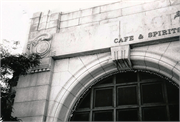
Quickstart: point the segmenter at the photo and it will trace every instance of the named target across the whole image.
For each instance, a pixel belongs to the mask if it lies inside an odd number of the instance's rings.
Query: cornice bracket
[[[121,46],[111,47],[111,55],[112,59],[118,70],[119,71],[124,70],[128,70],[132,69],[132,65],[130,59],[130,46],[128,45],[125,45]]]

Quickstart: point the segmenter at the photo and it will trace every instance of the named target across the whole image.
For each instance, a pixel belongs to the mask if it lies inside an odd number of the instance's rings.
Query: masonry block
[[[53,74],[52,82],[52,86],[63,86],[68,83],[66,82],[69,82],[69,79],[72,77],[74,77],[67,71],[62,72],[64,71],[56,73]]]
[[[57,60],[55,61],[54,72],[67,71],[68,71],[69,63],[69,59],[60,59],[62,60]]]
[[[48,72],[44,72],[36,73],[37,75],[37,81],[36,85],[46,85],[50,84],[51,80],[51,73],[49,70]]]
[[[34,13],[32,18],[40,17],[42,13],[43,12],[38,12]]]
[[[53,34],[58,33],[59,32],[59,28],[55,27],[51,28],[47,28],[46,31],[47,32]]]
[[[120,8],[121,3],[119,2],[110,4],[102,6],[101,7],[101,12],[105,12],[115,10]]]
[[[61,21],[73,19],[79,18],[81,15],[81,11],[77,11],[73,12],[67,13],[61,15]]]
[[[50,15],[45,15],[41,17],[40,23],[47,23],[49,16]]]
[[[74,57],[76,58],[70,58],[69,61],[69,65],[68,70],[71,74],[72,72],[72,76],[73,75],[77,72],[83,67],[85,66],[83,64],[79,57]]]
[[[50,20],[49,18],[50,21],[59,20],[60,18],[60,13],[54,13],[50,15]]]
[[[30,32],[29,37],[29,39],[32,39],[36,37],[39,33],[40,32],[35,31],[34,32]]]
[[[36,31],[38,30],[38,26],[40,25],[37,24],[35,25],[31,25],[30,30],[31,32]]]
[[[38,24],[39,24],[40,20],[40,18],[38,17],[36,18],[32,18],[32,24],[35,24],[33,25]]]
[[[100,13],[100,7],[99,6],[97,7],[93,7],[92,10],[92,14],[96,14]]]
[[[44,115],[45,106],[45,102],[47,101],[43,100],[40,100],[42,101],[38,101],[24,102],[14,103],[14,115],[18,117],[30,117],[35,116]],[[19,111],[20,110],[22,111]]]
[[[57,108],[57,107],[59,103],[56,101],[52,101],[50,100],[48,104],[48,111],[47,109],[48,113],[47,111],[47,116],[52,117],[55,115],[56,111],[54,110],[57,110],[53,108]],[[48,120],[48,122],[49,122],[49,121]],[[50,122],[51,122],[51,121],[50,120]]]
[[[61,20],[60,27],[61,28],[74,26],[77,26],[79,23],[79,19],[72,19],[74,20],[62,21]]]
[[[122,8],[122,14],[123,16],[132,14],[142,12],[144,11],[142,5],[139,5],[135,6],[126,8]]]
[[[81,16],[87,16],[92,15],[92,9],[84,9],[86,10],[82,10]]]
[[[42,30],[46,29],[47,23],[45,21],[44,23],[40,23],[38,30]]]
[[[49,21],[47,28],[51,28],[55,27],[59,28],[59,20],[55,20],[53,21]]]
[[[44,116],[35,116],[33,117],[21,117],[20,119],[24,122],[43,122],[44,120]]]

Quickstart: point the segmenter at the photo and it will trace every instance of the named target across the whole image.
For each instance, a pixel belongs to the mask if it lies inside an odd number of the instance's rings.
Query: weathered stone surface
[[[81,58],[76,57],[74,58],[70,58],[69,60],[69,64],[68,71],[73,75],[83,67],[84,67],[84,66],[81,60],[79,59]]]
[[[16,91],[17,96],[15,100],[15,102],[24,102],[28,101],[37,100],[47,99],[47,95],[48,87],[49,87],[48,85],[44,85],[44,86],[33,87],[29,87],[18,89]],[[26,95],[23,94],[26,93]],[[35,91],[37,92],[34,92]]]
[[[33,31],[37,31],[38,30],[38,26],[40,25],[37,24],[35,25],[31,25],[30,31],[33,32]]]
[[[66,121],[76,99],[87,89],[93,84],[105,77],[118,72],[117,67],[113,63],[113,59],[110,53],[110,49],[119,46],[123,46],[130,45],[130,55],[120,55],[131,61],[133,69],[141,69],[156,72],[166,76],[178,84],[180,79],[179,76],[180,70],[179,43],[178,38],[172,38],[180,35],[180,24],[179,17],[174,18],[180,7],[180,0],[161,0],[137,1],[121,0],[115,3],[99,6],[92,8],[62,14],[59,12],[50,14],[50,12],[34,15],[29,35],[30,41],[39,34],[45,32],[53,34],[51,49],[46,57],[41,62],[41,67],[49,68],[48,72],[35,73],[20,77],[17,88],[17,94],[14,106],[16,115],[26,120],[44,121],[44,120],[53,122],[58,121]],[[169,39],[176,39],[169,43],[168,37],[172,37]],[[163,31],[170,34],[163,34]],[[164,41],[159,39],[163,39],[168,38]],[[40,23],[38,21],[41,16]],[[49,22],[46,27],[47,20]],[[54,65],[51,61],[54,60]],[[171,33],[167,31],[172,31]]]
[[[72,19],[74,20],[61,21],[60,26],[60,28],[69,27],[73,26],[77,26],[79,23],[79,19]]]
[[[27,102],[23,102],[15,103],[14,106],[14,115],[20,117],[30,117],[34,116],[43,115],[44,113],[45,107],[45,103],[46,101],[44,100],[40,100],[42,101],[35,101]]]
[[[76,12],[66,13],[61,15],[61,21],[74,19],[79,18],[81,15],[81,11],[74,11]]]
[[[165,54],[164,52],[163,57],[168,57],[173,60],[176,61],[180,61],[180,56],[178,56],[180,53],[180,49],[179,44],[180,46],[180,41],[175,41],[177,42],[171,42],[166,49]]]
[[[57,72],[64,71],[68,71],[69,63],[69,59],[61,59],[63,60],[59,60],[55,61],[54,72],[56,73]]]
[[[86,10],[82,10],[81,15],[82,16],[87,16],[92,15],[92,9],[84,9]]]
[[[38,30],[41,30],[46,29],[47,23],[45,21],[44,23],[40,23]]]
[[[43,12],[38,12],[34,13],[32,18],[40,17],[42,13]]]
[[[50,15],[50,17],[49,21],[59,20],[61,16],[60,17],[60,13],[54,13]]]
[[[59,20],[53,20],[55,21],[50,21],[48,24],[47,28],[51,28],[55,27],[59,28]]]
[[[32,19],[32,24],[39,24],[40,20],[40,17],[37,17]]]
[[[40,22],[41,23],[47,23],[49,16],[50,15],[45,15],[41,17]]]
[[[108,5],[101,6],[101,12],[105,12],[115,10],[120,8],[121,4],[121,2],[117,2],[117,3],[108,4]]]
[[[52,86],[64,86],[69,80],[72,76],[68,71],[65,71],[63,72],[54,73],[53,75],[52,84]]]
[[[99,6],[97,7],[93,7],[92,10],[92,14],[96,14],[100,13],[100,7]]]
[[[107,48],[109,47],[110,43],[113,43],[113,40],[119,35],[118,31],[119,27],[119,22],[113,22],[115,23],[110,23],[97,26],[98,25],[90,26],[78,26],[75,28],[70,29],[63,33],[56,34],[54,37],[54,40],[52,44],[52,51],[56,50],[56,56],[57,55],[62,55],[79,52],[91,50],[93,50]],[[62,48],[60,49],[62,50],[57,50],[57,48]],[[81,47],[78,46],[81,45]],[[60,47],[58,46],[59,45],[60,45]],[[68,47],[68,51],[67,49]],[[58,43],[58,45],[57,44]]]
[[[43,118],[44,120],[44,116],[36,116],[32,117],[23,117],[19,118],[24,121],[22,122],[40,122],[44,121]]]

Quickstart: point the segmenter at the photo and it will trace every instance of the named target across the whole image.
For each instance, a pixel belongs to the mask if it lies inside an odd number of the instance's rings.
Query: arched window
[[[174,120],[179,121],[179,88],[168,81],[156,75],[148,73],[142,72],[127,72],[125,73],[120,73],[109,77],[99,82],[90,89],[82,98],[77,104],[75,110],[72,114],[70,121],[163,121],[167,120],[172,121]]]

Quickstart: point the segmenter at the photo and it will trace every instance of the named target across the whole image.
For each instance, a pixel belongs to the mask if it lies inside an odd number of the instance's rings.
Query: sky
[[[0,0],[1,2],[1,16],[0,20],[1,24],[1,42],[3,38],[9,41],[20,41],[21,46],[19,47],[23,47],[24,45],[24,43],[27,39],[27,37],[29,29],[30,18],[31,18],[33,13],[37,12],[41,12],[49,10],[52,11],[67,12],[75,11],[81,9],[89,8],[93,7],[110,3],[116,2],[119,0],[108,0],[110,1],[104,0],[90,0],[92,1],[86,0],[81,1],[75,0],[71,1],[67,0],[63,1],[64,0],[52,1],[54,0],[49,1],[37,0],[25,0],[21,1],[13,0]]]

